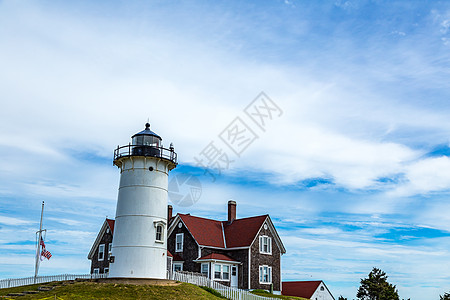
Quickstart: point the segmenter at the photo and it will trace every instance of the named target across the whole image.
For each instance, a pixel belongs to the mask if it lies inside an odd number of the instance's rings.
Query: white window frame
[[[214,265],[214,269],[211,273],[212,280],[213,279],[217,281],[219,280],[222,281],[230,281],[231,279],[231,269],[232,265],[228,264],[224,264],[216,263]],[[220,278],[216,277],[216,272],[219,272],[219,271],[216,271],[216,266],[220,267]],[[225,266],[228,267],[228,272],[224,272],[224,268]],[[224,278],[224,274],[228,274],[228,278],[226,279]]]
[[[209,267],[210,269],[209,265],[211,264],[207,263],[202,263],[201,266],[201,274],[206,275],[207,278],[209,278]],[[203,267],[206,266],[206,272],[204,272]]]
[[[108,261],[111,255],[112,247],[112,243],[109,243],[108,246],[108,257],[107,255],[108,259]]]
[[[155,241],[160,243],[164,243],[164,228],[163,224],[162,224],[158,223],[160,224],[155,224]],[[160,237],[158,240],[158,228],[161,228]]]
[[[222,265],[220,264],[214,264],[214,280],[221,280],[222,278]],[[216,267],[219,267],[219,271],[216,271]],[[219,273],[219,277],[216,277],[216,273]]]
[[[94,268],[93,270],[93,274],[99,274],[100,273],[100,269],[98,268]]]
[[[105,257],[105,244],[100,244],[98,250],[98,261],[103,261]]]
[[[183,271],[183,263],[175,262],[172,263],[173,271],[174,272],[178,272],[175,270],[176,266],[180,266],[180,270],[178,271]]]
[[[227,264],[223,264],[222,267],[222,280],[230,281],[231,267],[231,266]],[[228,272],[225,272],[225,267],[229,268],[228,269]],[[228,274],[227,278],[225,278],[224,274]]]
[[[263,235],[259,237],[259,249],[261,254],[267,254],[271,255],[272,253],[272,238],[268,236],[264,235]],[[267,245],[267,252],[263,247]]]
[[[262,284],[271,284],[272,282],[272,268],[271,266],[263,265],[261,266],[259,266],[259,283]],[[267,273],[267,282],[265,279],[265,269]]]
[[[177,235],[176,233],[175,246],[175,252],[183,252],[184,240],[184,234],[182,233],[178,233]],[[179,243],[178,242],[178,237],[181,237],[181,242]],[[182,245],[179,247],[178,246],[178,244]]]

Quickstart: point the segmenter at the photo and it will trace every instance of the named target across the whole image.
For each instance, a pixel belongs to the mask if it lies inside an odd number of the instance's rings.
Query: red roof
[[[226,246],[229,248],[250,246],[262,225],[266,219],[268,215],[259,216],[239,219],[234,220],[229,226],[227,221],[223,222],[224,230],[226,241]]]
[[[112,235],[114,232],[114,228],[115,220],[111,219],[107,219],[106,217],[106,220],[110,228]]]
[[[215,247],[226,248],[241,247],[246,247],[250,246],[262,225],[268,215],[237,219],[230,224],[226,221],[219,221],[182,214],[178,214],[199,245],[210,246]]]
[[[204,245],[223,248],[225,247],[223,237],[222,226],[220,221],[213,220],[209,219],[182,214],[179,214],[182,220],[199,245]]]
[[[204,256],[198,259],[199,260],[216,260],[231,261],[236,262],[236,260],[226,255],[222,254],[215,253],[211,253],[211,254]]]
[[[310,299],[319,286],[322,281],[291,281],[287,282],[282,282],[282,295],[291,296],[301,297]]]

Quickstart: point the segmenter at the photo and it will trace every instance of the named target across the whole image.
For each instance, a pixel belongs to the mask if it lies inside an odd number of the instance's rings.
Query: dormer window
[[[265,254],[272,254],[272,238],[267,236],[261,236],[259,237],[260,247],[260,253]]]

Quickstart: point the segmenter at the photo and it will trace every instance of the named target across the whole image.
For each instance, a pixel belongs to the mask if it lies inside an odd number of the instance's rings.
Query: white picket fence
[[[274,298],[265,297],[252,294],[248,291],[230,287],[224,285],[218,282],[212,280],[206,277],[196,273],[186,272],[174,272],[172,275],[174,280],[192,284],[211,288],[215,290],[225,297],[232,300],[273,300]]]
[[[265,297],[252,294],[250,292],[243,290],[226,286],[218,282],[212,280],[200,274],[182,271],[183,272],[174,272],[171,274],[172,280],[194,284],[195,285],[208,287],[213,289],[220,293],[223,296],[229,299],[236,300],[273,300],[273,298]],[[56,281],[63,281],[79,279],[89,279],[106,278],[108,274],[81,274],[77,275],[71,274],[62,274],[60,275],[56,275],[32,277],[0,280],[0,288],[8,288],[36,284],[46,283]]]
[[[87,279],[106,278],[108,274],[83,274],[79,275],[69,274],[63,274],[59,275],[41,276],[35,277],[31,277],[12,279],[6,279],[0,280],[0,288],[6,288],[36,284],[46,283],[54,281],[60,281],[80,279]]]

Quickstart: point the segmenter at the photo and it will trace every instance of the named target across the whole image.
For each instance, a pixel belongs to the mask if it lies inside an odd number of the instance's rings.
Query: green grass
[[[223,299],[227,299],[227,298],[223,296],[217,291],[209,287],[203,286],[201,286],[199,287],[210,293],[214,295],[219,298]]]
[[[185,283],[175,286],[136,285],[124,284],[85,282],[75,282],[75,283],[63,286],[56,286],[53,290],[36,294],[10,298],[1,298],[4,299],[27,299],[52,300],[56,298],[60,300],[67,300],[72,299],[77,300],[100,299],[116,300],[153,299],[159,300],[176,299],[195,299],[216,300],[220,298],[205,290],[197,286]],[[24,291],[31,291],[36,290],[40,286],[48,286],[57,284],[59,283],[48,283],[46,284],[33,285],[4,289],[0,289],[0,296],[4,296],[10,293],[16,293]]]
[[[268,291],[264,290],[259,290],[257,289],[250,292],[256,295],[267,297],[282,299],[289,300],[310,300],[305,298],[299,297],[289,296],[270,294]]]

